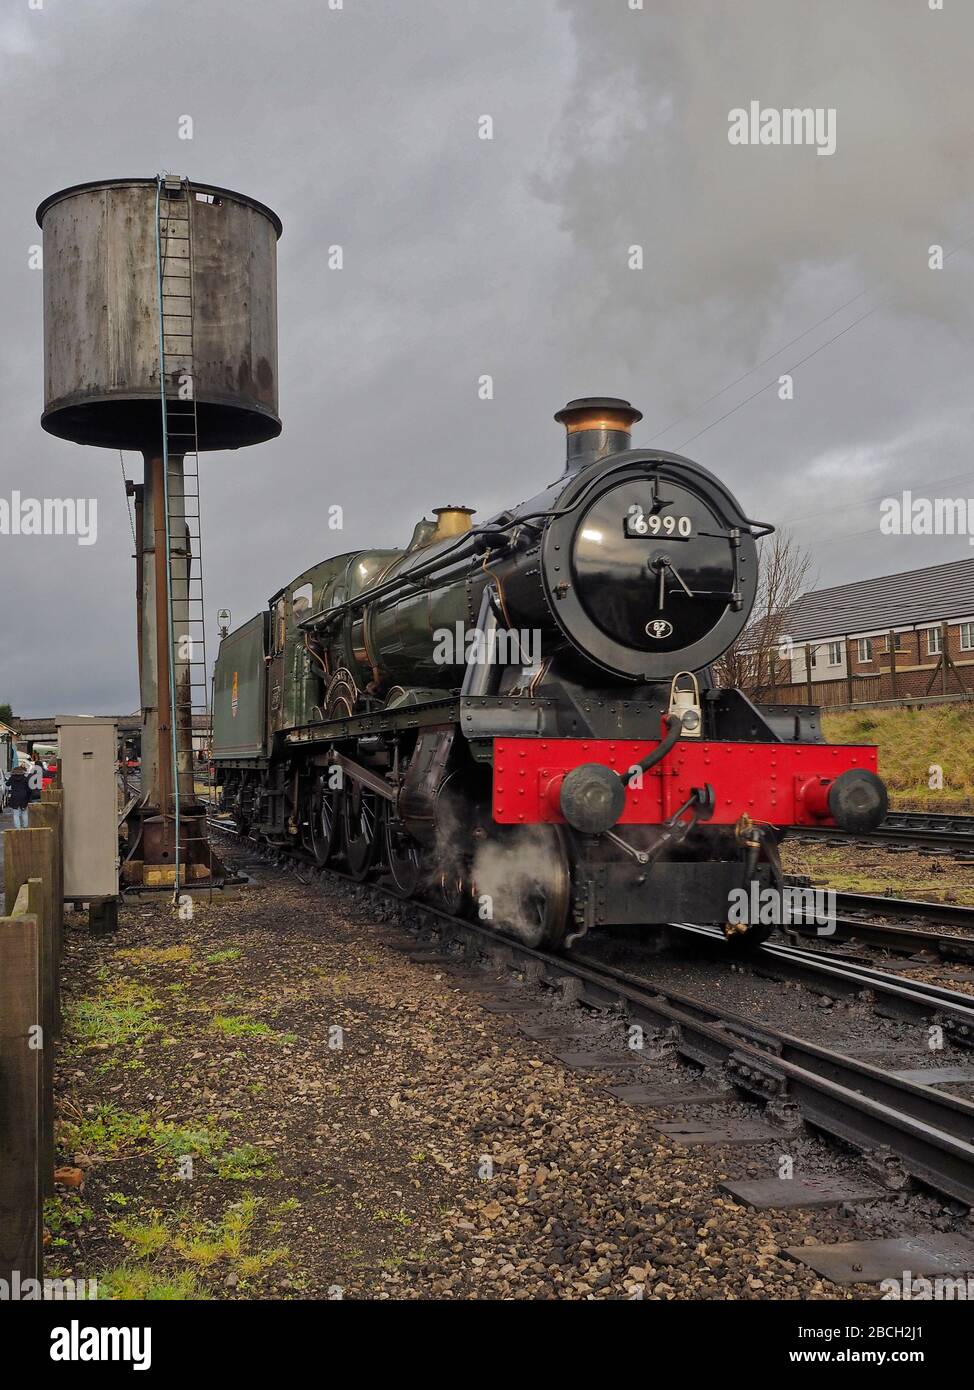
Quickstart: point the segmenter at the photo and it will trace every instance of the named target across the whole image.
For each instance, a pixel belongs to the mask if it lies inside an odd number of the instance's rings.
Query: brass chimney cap
[[[461,505],[451,505],[432,509],[436,520],[436,528],[432,540],[439,540],[465,533],[471,529],[471,518],[475,510]]]
[[[595,429],[629,432],[633,424],[642,418],[642,413],[625,399],[610,397],[590,397],[571,400],[554,416],[555,421],[564,424],[567,432],[571,434],[582,430]]]

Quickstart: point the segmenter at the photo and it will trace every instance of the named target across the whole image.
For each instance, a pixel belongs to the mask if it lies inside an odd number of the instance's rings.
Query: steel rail
[[[874,911],[884,913],[893,913],[924,918],[930,920],[969,926],[974,932],[974,908],[967,905],[890,897],[885,895],[848,892],[837,892],[836,897],[836,906],[848,911]]]
[[[940,829],[909,825],[897,826],[885,821],[872,831],[845,830],[838,826],[797,826],[789,828],[789,838],[840,839],[850,842],[914,844],[935,848],[967,849],[974,850],[974,830]]]
[[[828,941],[843,942],[857,942],[868,947],[883,949],[902,955],[912,955],[922,951],[932,952],[944,960],[974,962],[974,936],[957,936],[911,927],[852,918],[835,917],[830,924],[835,929],[828,936]],[[814,923],[791,922],[781,930],[792,940],[802,937],[820,937],[819,927]]]
[[[854,996],[869,990],[896,1017],[924,1021],[941,1019],[952,1039],[962,1045],[974,1047],[974,997],[936,984],[912,980],[862,964],[800,947],[767,941],[744,958],[753,967],[770,966],[776,977],[784,976],[804,984],[822,984],[844,996]],[[718,929],[689,923],[674,923],[682,933],[726,952],[726,940]]]

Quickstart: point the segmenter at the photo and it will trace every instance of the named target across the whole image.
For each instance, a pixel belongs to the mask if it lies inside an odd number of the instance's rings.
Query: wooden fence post
[[[41,1036],[41,1089],[39,1103],[39,1151],[42,1191],[44,1195],[54,1195],[55,1187],[54,1179],[55,1159],[54,1126],[55,1031],[53,1025],[55,1002],[59,994],[58,979],[49,955],[45,955],[42,924],[45,920],[45,893],[43,880],[32,877],[28,882],[28,914],[36,918],[38,925],[38,938]]]
[[[50,895],[53,927],[52,942],[54,978],[55,985],[53,997],[54,1003],[53,1021],[54,1035],[59,1041],[61,1036],[61,1014],[59,985],[63,947],[63,922],[64,914],[63,891],[63,815],[62,805],[63,793],[58,789],[56,798],[42,800],[31,804],[29,808],[29,819],[32,828],[49,829],[53,835],[53,870]]]
[[[40,924],[36,916],[25,914],[0,918],[0,1168],[0,1278],[7,1280],[8,1290],[15,1275],[21,1280],[42,1278],[42,1183],[39,1100],[43,1087],[43,1050],[31,1045],[41,1009],[39,945]],[[32,832],[6,831],[5,850],[8,854],[12,838]]]
[[[53,1092],[55,1043],[59,1035],[59,979],[55,940],[56,913],[52,886],[56,877],[54,860],[55,840],[53,831],[47,827],[6,832],[4,841],[5,905],[7,914],[13,913],[22,885],[28,885],[28,910],[37,916],[37,947],[40,992],[34,1024],[40,1024],[42,1031],[40,1038],[41,1081],[45,1096],[40,1112],[42,1138],[39,1151],[42,1192],[50,1195],[53,1191],[54,1151],[53,1134]]]
[[[39,947],[42,970],[46,981],[44,997],[51,1013],[41,1020],[53,1039],[60,1037],[60,1004],[57,917],[54,895],[54,886],[56,879],[54,831],[46,827],[6,832],[4,851],[6,912],[10,914],[21,886],[34,877],[42,881],[44,915],[40,927]]]

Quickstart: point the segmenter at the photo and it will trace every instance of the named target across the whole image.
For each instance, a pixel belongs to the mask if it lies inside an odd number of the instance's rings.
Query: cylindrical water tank
[[[155,177],[98,181],[67,188],[44,200],[36,216],[43,230],[45,377],[43,427],[52,434],[84,444],[158,452],[162,435],[160,376],[160,306]],[[277,343],[276,244],[283,226],[272,210],[250,198],[211,186],[171,178],[164,183],[160,199],[164,249],[163,313],[168,401],[186,399],[186,377],[191,374],[199,449],[229,449],[260,442],[279,435]]]

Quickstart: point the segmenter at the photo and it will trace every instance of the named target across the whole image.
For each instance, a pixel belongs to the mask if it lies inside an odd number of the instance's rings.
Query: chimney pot
[[[631,445],[631,426],[642,418],[642,413],[624,399],[611,397],[590,397],[571,400],[553,418],[565,426],[567,439],[566,473],[574,472],[583,466],[607,455],[628,449]]]

